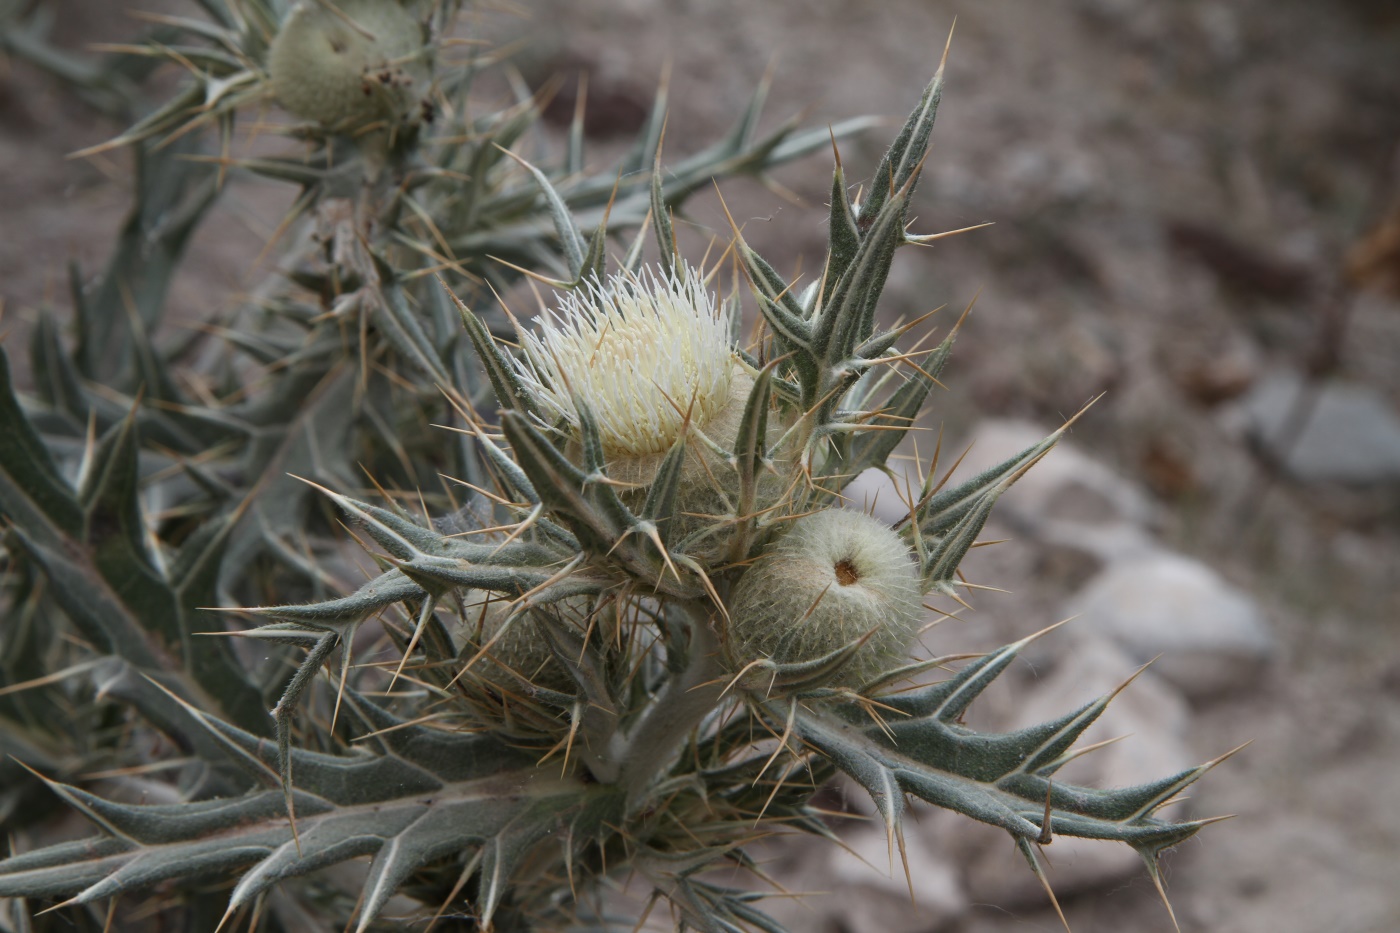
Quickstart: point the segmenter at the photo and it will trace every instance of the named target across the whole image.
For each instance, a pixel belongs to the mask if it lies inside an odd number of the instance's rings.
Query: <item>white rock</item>
[[[908,506],[902,497],[918,495],[922,480],[902,471],[898,461],[890,463],[894,477],[880,470],[872,468],[861,473],[841,491],[850,508],[860,509],[891,525],[905,518],[908,513]]]
[[[1145,526],[1154,524],[1157,518],[1152,501],[1137,486],[1064,440],[1020,479],[997,503],[998,512],[1037,522],[1058,521],[1087,526],[1101,526],[1124,522]],[[1016,455],[1052,434],[1054,430],[1022,420],[990,420],[980,423],[958,450],[968,449],[968,453],[950,479],[950,488]]]
[[[1064,615],[1077,617],[1072,628],[1110,639],[1139,664],[1160,656],[1152,670],[1194,698],[1247,687],[1256,680],[1273,651],[1276,642],[1258,606],[1248,594],[1224,581],[1216,572],[1198,561],[1163,551],[1113,563],[1092,579],[1066,605]]]
[[[877,820],[854,824],[839,834],[851,851],[821,840],[804,841],[801,852],[781,866],[765,867],[788,889],[803,895],[798,898],[763,901],[760,906],[791,929],[829,933],[931,933],[962,913],[969,906],[957,873],[947,855],[937,848],[914,819],[906,822],[905,839],[914,899],[897,848],[892,863],[883,825]],[[795,841],[790,837],[782,841],[791,846]]]
[[[1400,415],[1376,392],[1358,385],[1330,382],[1317,386],[1306,385],[1296,373],[1277,372],[1263,378],[1224,418],[1226,425],[1240,431],[1260,445],[1298,479],[1307,482],[1332,482],[1348,484],[1400,483]]]
[[[1080,747],[1126,735],[1126,739],[1078,758],[1056,773],[1056,780],[1099,788],[1135,786],[1173,774],[1196,764],[1184,739],[1191,713],[1182,697],[1168,684],[1148,671],[1141,675],[1113,701],[1080,740]],[[1117,688],[1138,667],[1131,658],[1109,643],[1081,637],[1080,642],[1036,688],[1017,703],[1018,714],[1004,726],[1009,729],[1027,727],[1072,710]],[[1060,836],[1043,849],[1047,876],[1057,896],[1062,898],[1138,877],[1144,869],[1140,857],[1128,845]],[[968,857],[966,882],[972,900],[1010,906],[1040,903],[1046,898],[1040,884],[1010,841],[1004,835],[986,843]],[[1184,814],[1174,809],[1170,815],[1179,818]]]
[[[1062,521],[1051,521],[1038,528],[1039,539],[1047,545],[1084,553],[1096,558],[1099,566],[1146,557],[1159,551],[1161,546],[1150,532],[1137,525],[1124,522],[1100,526],[1088,526]]]
[[[1063,440],[1025,475],[997,502],[997,515],[1057,543],[1073,544],[1086,551],[1118,553],[1125,537],[1157,522],[1155,505],[1137,486]],[[1024,421],[994,419],[982,422],[956,450],[967,454],[948,480],[946,489],[953,487],[1039,443],[1054,430]],[[876,469],[865,470],[841,492],[852,507],[860,508],[893,525],[907,514],[906,498],[917,495],[923,480],[908,461],[890,461],[892,475]]]

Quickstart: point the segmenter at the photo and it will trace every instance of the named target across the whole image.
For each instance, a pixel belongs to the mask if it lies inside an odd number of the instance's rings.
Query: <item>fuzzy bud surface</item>
[[[427,93],[431,75],[424,57],[423,30],[416,18],[394,0],[341,0],[335,10],[304,0],[291,11],[271,45],[269,63],[273,91],[279,103],[296,116],[345,130],[376,121],[416,118],[419,105]]]
[[[836,673],[833,685],[858,686],[902,662],[922,618],[922,597],[917,569],[909,546],[886,524],[863,513],[842,509],[830,509],[798,518],[741,577],[733,593],[729,639],[730,660],[737,667],[765,658],[784,665],[815,661],[871,634],[846,666]]]
[[[541,628],[542,622],[529,610],[511,618],[512,607],[509,602],[478,591],[468,591],[462,599],[468,613],[458,624],[454,639],[466,646],[467,657],[475,654],[476,647],[490,644],[487,657],[478,663],[480,676],[491,683],[511,691],[521,690],[520,678],[556,692],[573,692],[576,688],[573,678],[555,657]],[[584,626],[588,617],[587,600],[572,599],[554,608],[568,622]]]

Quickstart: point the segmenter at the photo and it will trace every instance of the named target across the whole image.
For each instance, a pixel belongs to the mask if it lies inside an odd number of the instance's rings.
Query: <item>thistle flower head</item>
[[[586,403],[597,421],[604,450],[611,456],[643,456],[666,451],[680,435],[687,413],[701,427],[728,405],[735,364],[729,338],[732,309],[707,290],[698,272],[679,266],[670,277],[645,268],[639,273],[618,273],[599,285],[590,282],[560,296],[556,308],[539,315],[537,331],[521,333],[525,359],[516,363],[521,378],[546,416],[579,425],[575,397]]]

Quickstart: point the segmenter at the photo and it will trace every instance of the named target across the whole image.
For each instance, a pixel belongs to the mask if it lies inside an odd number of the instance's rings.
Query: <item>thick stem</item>
[[[628,811],[634,810],[644,798],[645,794],[669,765],[694,728],[719,705],[724,688],[718,641],[709,621],[708,613],[697,607],[688,607],[690,622],[690,639],[686,668],[667,683],[619,745],[615,759],[622,765],[618,783],[625,791]]]

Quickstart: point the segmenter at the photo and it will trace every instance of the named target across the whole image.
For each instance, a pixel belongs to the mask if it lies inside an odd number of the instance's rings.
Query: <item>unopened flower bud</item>
[[[478,649],[489,645],[486,656],[476,663],[475,669],[481,678],[510,692],[519,692],[524,688],[521,679],[546,689],[570,694],[577,689],[575,680],[556,657],[540,627],[549,623],[535,615],[536,610],[526,610],[511,617],[512,603],[481,591],[470,591],[464,599],[466,614],[459,624],[457,639],[467,646],[466,657],[474,656]],[[576,623],[583,627],[588,615],[589,599],[572,598],[545,610],[558,612],[565,623]]]
[[[425,57],[422,25],[396,0],[339,0],[334,10],[311,0],[304,0],[289,13],[272,44],[268,60],[272,87],[276,100],[292,114],[344,132],[379,121],[399,122],[418,118],[429,87],[430,73]]]
[[[863,513],[841,509],[830,509],[797,518],[783,536],[772,543],[736,584],[731,601],[728,652],[736,669],[761,658],[785,665],[815,661],[869,636],[850,661],[833,675],[832,685],[856,687],[901,663],[917,631],[923,613],[919,575],[909,546],[887,525]]]

